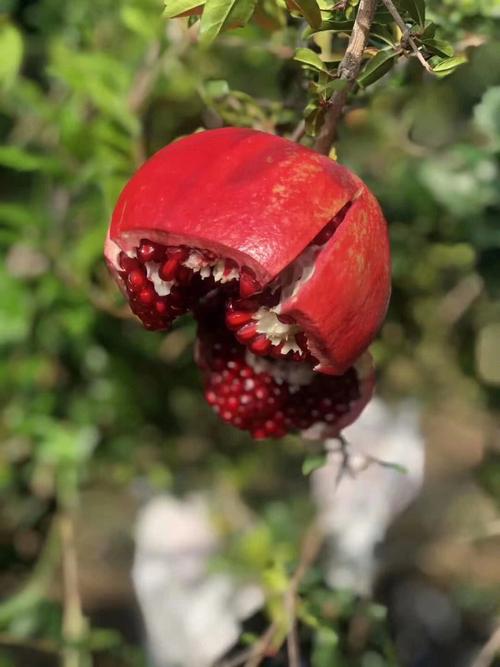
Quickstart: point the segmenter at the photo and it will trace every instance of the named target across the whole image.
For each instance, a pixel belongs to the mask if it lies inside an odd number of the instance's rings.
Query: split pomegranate
[[[384,318],[390,291],[390,261],[386,225],[376,200],[361,181],[347,169],[309,149],[279,137],[247,129],[227,128],[196,134],[168,145],[144,164],[124,188],[114,212],[105,247],[106,260],[135,313],[149,330],[167,330],[178,316],[191,311],[198,320],[197,360],[205,379],[207,401],[224,421],[251,432],[255,438],[276,437],[298,430],[317,438],[335,434],[354,420],[369,400],[373,389],[373,371],[364,354]]]

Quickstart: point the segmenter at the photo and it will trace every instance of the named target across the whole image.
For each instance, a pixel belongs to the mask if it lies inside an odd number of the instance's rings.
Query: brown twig
[[[157,76],[159,72],[159,64],[161,52],[161,46],[159,41],[154,41],[150,46],[145,56],[143,65],[138,71],[132,84],[128,97],[128,106],[130,110],[135,113],[139,112],[152,90]]]
[[[324,535],[318,523],[314,522],[307,530],[303,538],[302,543],[299,562],[290,580],[284,600],[289,620],[289,630],[287,634],[287,646],[289,663],[290,667],[300,667],[300,651],[297,634],[296,613],[298,602],[300,584],[311,566],[317,558],[324,542]],[[281,629],[274,621],[253,645],[234,656],[221,662],[218,667],[259,667],[266,655],[268,649],[276,643]]]
[[[42,653],[47,653],[54,654],[59,652],[59,646],[57,643],[47,639],[36,639],[25,637],[19,637],[5,633],[0,633],[0,646],[4,646],[16,648],[28,649]]]
[[[300,667],[301,662],[300,651],[297,629],[297,609],[300,585],[307,572],[317,558],[323,544],[324,535],[318,523],[314,522],[307,531],[303,539],[300,561],[291,579],[286,596],[286,605],[289,617],[290,628],[287,637],[287,646],[289,667]]]
[[[378,0],[360,0],[359,6],[354,25],[345,54],[339,66],[339,78],[346,82],[346,86],[341,90],[336,91],[331,97],[324,121],[315,143],[314,148],[322,154],[328,155],[337,133],[337,125],[346,103],[348,96],[354,85],[360,70],[362,61]]]
[[[426,71],[432,73],[433,71],[431,67],[425,59],[414,40],[409,33],[409,30],[394,4],[391,0],[381,0],[402,32],[403,34],[403,42],[408,44]]]
[[[302,119],[297,125],[293,131],[290,136],[290,139],[295,142],[299,142],[301,140],[305,133],[306,129],[305,120]]]
[[[62,667],[81,667],[81,651],[77,644],[83,639],[86,629],[86,624],[82,609],[78,578],[78,565],[77,560],[73,519],[67,512],[60,515],[59,522],[61,541],[63,580],[63,638],[66,644],[62,652]]]
[[[273,622],[252,648],[254,648],[245,664],[244,662],[244,667],[259,667],[266,654],[268,649],[272,645],[276,635],[277,629],[277,625]]]
[[[497,627],[494,631],[490,638],[476,657],[471,666],[472,667],[490,667],[493,663],[498,655],[500,655],[500,627]]]

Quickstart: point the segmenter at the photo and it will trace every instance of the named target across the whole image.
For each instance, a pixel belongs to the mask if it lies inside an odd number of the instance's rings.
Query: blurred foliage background
[[[310,510],[308,480],[300,471],[306,448],[297,438],[258,444],[219,423],[203,401],[200,382],[192,362],[193,324],[184,321],[166,336],[147,333],[128,314],[102,262],[102,244],[113,205],[126,179],[146,157],[173,139],[203,127],[236,124],[289,135],[298,123],[308,99],[305,75],[292,55],[301,42],[301,22],[289,21],[270,32],[254,25],[222,35],[209,51],[198,45],[185,20],[165,21],[159,0],[0,0],[0,397],[0,666],[57,664],[106,666],[146,664],[129,576],[133,542],[133,518],[140,504],[157,493],[209,489],[221,508],[241,499],[256,513],[267,554],[258,553],[252,567],[265,569],[269,553],[285,553],[280,566],[285,577],[295,559],[298,541]],[[361,175],[379,198],[390,225],[393,254],[393,295],[389,317],[373,349],[378,366],[380,395],[390,402],[411,396],[422,406],[427,452],[426,486],[417,502],[387,538],[399,555],[381,580],[376,599],[390,611],[384,637],[394,637],[399,623],[392,593],[408,581],[437,588],[458,608],[462,625],[458,636],[420,640],[426,651],[404,665],[468,665],[470,647],[484,644],[495,627],[499,598],[500,397],[500,4],[497,0],[431,0],[427,11],[470,61],[445,79],[429,77],[414,59],[400,61],[391,73],[357,98],[345,116],[336,147],[338,158]],[[363,648],[353,653],[343,641],[324,658],[318,648],[313,667],[400,665],[391,652]],[[76,553],[79,569],[78,591],[72,590],[66,575]],[[75,664],[71,639],[85,640]],[[349,611],[336,619],[337,630],[349,622]]]

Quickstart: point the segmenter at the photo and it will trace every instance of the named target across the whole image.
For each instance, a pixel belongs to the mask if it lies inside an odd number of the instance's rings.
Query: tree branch
[[[366,47],[378,0],[360,0],[357,15],[344,57],[339,66],[339,78],[347,83],[343,89],[335,92],[329,102],[329,106],[321,129],[317,137],[314,148],[322,154],[328,155],[337,133],[337,124],[343,112],[348,96],[354,85],[360,70],[364,51]]]
[[[433,71],[431,67],[425,59],[412,37],[410,36],[408,28],[402,18],[392,0],[381,0],[402,32],[403,34],[403,42],[406,42],[414,53],[426,71],[432,73]]]

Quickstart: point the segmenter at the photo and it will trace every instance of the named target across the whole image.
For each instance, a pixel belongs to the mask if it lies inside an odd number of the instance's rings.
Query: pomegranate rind
[[[172,143],[159,151],[138,170],[122,191],[113,214],[109,237],[125,250],[131,249],[142,236],[166,245],[184,245],[203,248],[232,259],[252,269],[260,283],[265,285],[278,275],[308,244],[333,216],[355,195],[357,184],[347,169],[307,148],[270,134],[247,129],[225,128],[195,134]]]
[[[339,375],[352,365],[373,339],[386,313],[390,292],[390,257],[386,223],[375,199],[362,182],[345,167],[305,147],[274,135],[247,129],[225,128],[195,134],[172,143],[159,151],[142,166],[124,187],[114,211],[105,249],[108,264],[116,276],[119,250],[132,251],[142,237],[169,246],[183,245],[208,250],[250,269],[261,286],[269,284],[307,248],[318,234],[346,205],[350,205],[343,221],[320,251],[310,276],[282,306],[281,313],[292,316],[308,336],[311,352],[320,360],[315,370]]]
[[[376,199],[363,185],[361,190],[332,238],[316,257],[313,274],[301,287],[296,294],[282,305],[281,314],[292,317],[308,335],[311,350],[320,361],[315,370],[327,373],[337,374],[345,372],[371,343],[383,321],[387,310],[390,294],[390,252],[386,223]]]

